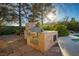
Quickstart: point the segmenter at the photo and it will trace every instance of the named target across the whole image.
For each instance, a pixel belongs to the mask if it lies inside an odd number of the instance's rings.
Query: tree
[[[29,20],[30,17],[34,19],[31,20],[42,19],[45,17],[47,18],[47,16],[46,15],[52,10],[53,6],[52,4],[48,4],[38,3],[27,4],[25,3],[20,5],[22,5],[22,8],[21,8],[24,13],[25,16],[26,14],[26,18],[28,18]],[[28,14],[29,16],[27,16]],[[28,10],[29,10],[29,11],[28,12]],[[54,10],[54,12],[55,12],[55,11]],[[31,15],[29,15],[29,14],[30,14]],[[43,16],[44,16],[44,17],[43,18]]]
[[[49,19],[47,16],[47,15],[52,9],[55,9],[54,5],[51,4],[49,3],[44,4],[42,3],[40,4],[40,3],[32,3],[32,4],[31,3],[29,4],[29,3],[21,3],[21,15],[22,17],[21,18],[24,17],[24,18],[27,18],[28,20],[30,20],[30,18],[33,18],[31,19],[32,21],[39,19],[41,20],[42,19],[42,23],[43,23],[43,18],[46,18]],[[52,11],[54,14],[56,11]],[[20,14],[18,13],[18,14]],[[17,11],[18,12],[18,11]]]
[[[44,3],[46,4],[43,3],[39,4],[41,3],[36,3],[31,5],[34,5],[32,7],[34,16],[37,20],[37,18],[41,19],[43,25],[43,19],[46,18],[49,20],[51,20],[46,16],[50,13],[49,12],[56,14],[55,5],[50,3]]]
[[[21,20],[21,4],[20,2],[18,7],[19,9],[19,26],[21,32],[21,25],[22,27]]]
[[[15,13],[9,4],[0,4],[0,25],[3,25],[5,21],[6,22],[12,21],[14,20],[11,20],[13,16],[14,12]]]
[[[58,31],[59,36],[68,36],[69,35],[69,31],[67,30],[66,26],[65,26],[61,24],[56,24],[54,30]]]
[[[42,19],[42,23],[43,23],[43,20],[45,18],[50,19],[46,16],[52,9],[54,9],[54,6],[51,4],[50,3],[43,4],[43,3],[40,4],[40,3],[33,3],[32,5],[31,3],[13,3],[13,4],[9,4],[9,3],[8,4],[2,4],[2,5],[0,5],[1,7],[0,9],[1,9],[1,13],[0,14],[1,14],[0,19],[2,19],[2,22],[0,21],[1,24],[3,22],[3,20],[5,21],[6,20],[9,22],[10,21],[12,22],[12,21],[16,21],[16,23],[18,23],[19,25],[20,29],[22,25],[22,22],[24,22],[23,18],[25,18],[29,20],[30,17],[33,18],[32,20],[36,20],[36,19]],[[3,7],[5,7],[3,8]],[[54,12],[56,12],[54,11]],[[4,9],[5,8],[5,9]]]
[[[78,23],[75,19],[75,18],[72,17],[68,25],[68,29],[76,31],[77,29]]]

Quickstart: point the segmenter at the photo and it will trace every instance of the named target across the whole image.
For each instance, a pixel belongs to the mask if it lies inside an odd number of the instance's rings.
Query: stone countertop
[[[79,56],[79,44],[76,43],[78,42],[74,42],[71,40],[72,38],[68,36],[66,37],[61,37],[58,39],[58,43],[62,53],[64,56]]]

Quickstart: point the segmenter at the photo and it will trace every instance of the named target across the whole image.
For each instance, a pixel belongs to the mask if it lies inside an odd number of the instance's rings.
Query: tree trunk
[[[22,28],[21,17],[21,3],[19,3],[19,27],[21,33]]]
[[[36,20],[35,19],[35,15],[34,4],[32,5],[33,17],[32,21]]]
[[[44,4],[42,7],[42,26],[43,24],[43,8]]]
[[[42,26],[43,24],[43,9],[42,11]]]

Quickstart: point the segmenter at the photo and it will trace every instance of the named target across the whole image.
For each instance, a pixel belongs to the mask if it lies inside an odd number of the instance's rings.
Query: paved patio
[[[31,47],[27,45],[27,44],[25,40],[19,40],[20,37],[16,35],[9,35],[7,36],[0,36],[0,55],[3,56],[62,56],[60,49],[58,46],[59,45],[52,46],[49,50],[44,53],[42,53]]]

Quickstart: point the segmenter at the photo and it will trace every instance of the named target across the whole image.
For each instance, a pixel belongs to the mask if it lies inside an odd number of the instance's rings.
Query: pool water
[[[79,42],[79,39],[72,39],[72,41],[77,42]]]
[[[79,35],[73,35],[78,37],[79,37]]]

